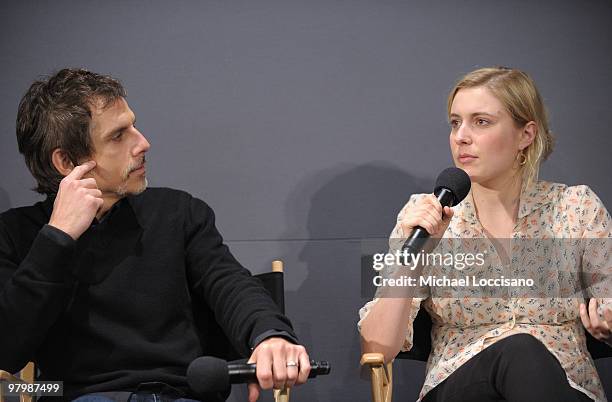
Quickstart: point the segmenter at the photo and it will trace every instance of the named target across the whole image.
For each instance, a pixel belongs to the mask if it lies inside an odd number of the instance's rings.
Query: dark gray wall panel
[[[355,328],[358,308],[363,304],[359,284],[359,238],[387,236],[399,210],[412,192],[428,191],[438,172],[451,164],[445,109],[446,93],[459,76],[480,66],[505,65],[523,68],[535,78],[546,101],[558,147],[541,172],[544,179],[592,186],[610,210],[612,203],[610,180],[612,61],[612,3],[606,0],[487,1],[314,0],[204,1],[63,1],[5,1],[0,4],[0,185],[0,210],[33,202],[40,197],[29,190],[34,184],[17,150],[14,132],[17,103],[34,78],[65,66],[82,66],[120,78],[128,89],[128,101],[138,117],[138,126],[151,142],[148,171],[151,185],[182,188],[208,201],[217,213],[218,225],[238,257],[257,273],[267,269],[270,260],[279,256],[287,261],[287,308],[314,357],[334,361],[334,376],[316,381],[295,393],[294,402],[367,400],[368,383],[358,380],[359,341]],[[410,400],[417,393],[422,371],[412,364],[397,370],[398,389]],[[242,400],[238,389],[232,400]]]

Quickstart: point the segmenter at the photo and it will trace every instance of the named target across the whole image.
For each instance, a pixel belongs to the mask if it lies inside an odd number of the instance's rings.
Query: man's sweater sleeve
[[[295,338],[291,323],[280,311],[265,289],[232,255],[215,226],[214,211],[200,199],[191,198],[189,202],[189,212],[185,223],[187,263],[191,285],[194,291],[204,298],[214,313],[217,321],[225,331],[236,350],[246,356],[250,354],[250,349],[259,336],[269,330],[285,331]]]
[[[20,370],[34,355],[38,347],[44,340],[48,330],[56,321],[62,312],[70,295],[72,284],[70,277],[70,265],[74,252],[74,241],[68,235],[53,227],[46,225],[39,231],[23,261],[19,261],[18,251],[4,222],[0,219],[0,369],[12,372]]]

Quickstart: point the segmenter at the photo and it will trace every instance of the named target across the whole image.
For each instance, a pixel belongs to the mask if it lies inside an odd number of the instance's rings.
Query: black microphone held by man
[[[252,382],[257,382],[256,371],[256,364],[250,364],[239,362],[228,362],[222,359],[210,356],[203,356],[194,360],[189,366],[187,372],[187,378],[190,388],[199,395],[203,395],[216,392],[222,392],[227,389],[232,384],[236,384]],[[313,378],[319,375],[326,375],[330,373],[331,367],[328,361],[318,361],[310,360],[311,369],[308,378]]]

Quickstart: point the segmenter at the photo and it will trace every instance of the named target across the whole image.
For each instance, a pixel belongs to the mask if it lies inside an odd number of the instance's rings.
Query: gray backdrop
[[[535,78],[548,106],[558,146],[540,175],[544,179],[592,186],[610,210],[612,203],[611,173],[612,3],[604,0],[548,1],[317,1],[266,0],[262,1],[58,1],[49,2],[5,1],[0,4],[0,210],[35,202],[40,197],[30,190],[34,184],[17,150],[14,123],[19,100],[34,78],[66,66],[81,66],[120,78],[128,90],[128,102],[137,115],[139,128],[150,140],[148,175],[151,185],[182,188],[206,200],[217,212],[219,227],[238,258],[255,273],[267,270],[272,259],[281,257],[286,263],[287,311],[312,357],[333,362],[333,375],[315,380],[295,392],[292,400],[313,402],[369,400],[369,384],[358,378],[359,344],[356,330],[357,310],[366,300],[359,292],[360,238],[368,236],[385,237],[391,230],[397,212],[412,192],[429,191],[438,172],[451,164],[445,109],[446,94],[456,79],[477,66],[504,65],[522,68]],[[415,400],[423,377],[421,364],[404,362],[396,365],[396,395],[407,395],[402,400]],[[231,401],[246,400],[243,387],[235,387]],[[611,378],[604,378],[610,394]]]

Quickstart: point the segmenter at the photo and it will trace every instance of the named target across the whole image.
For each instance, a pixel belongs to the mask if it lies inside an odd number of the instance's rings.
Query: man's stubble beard
[[[128,182],[127,180],[116,189],[115,193],[121,198],[126,196],[127,195],[136,195],[141,193],[146,190],[146,189],[148,185],[148,180],[145,176],[141,181],[141,184],[135,189],[131,191],[128,191],[127,186],[128,188]]]
[[[148,185],[148,181],[146,176],[142,178],[139,186],[135,190],[127,192],[129,191],[127,189],[131,173],[134,169],[140,167],[146,160],[143,156],[143,159],[137,163],[130,163],[122,173],[122,184],[118,186],[115,192],[119,197],[123,197],[127,195],[136,195],[141,193],[146,189]]]

